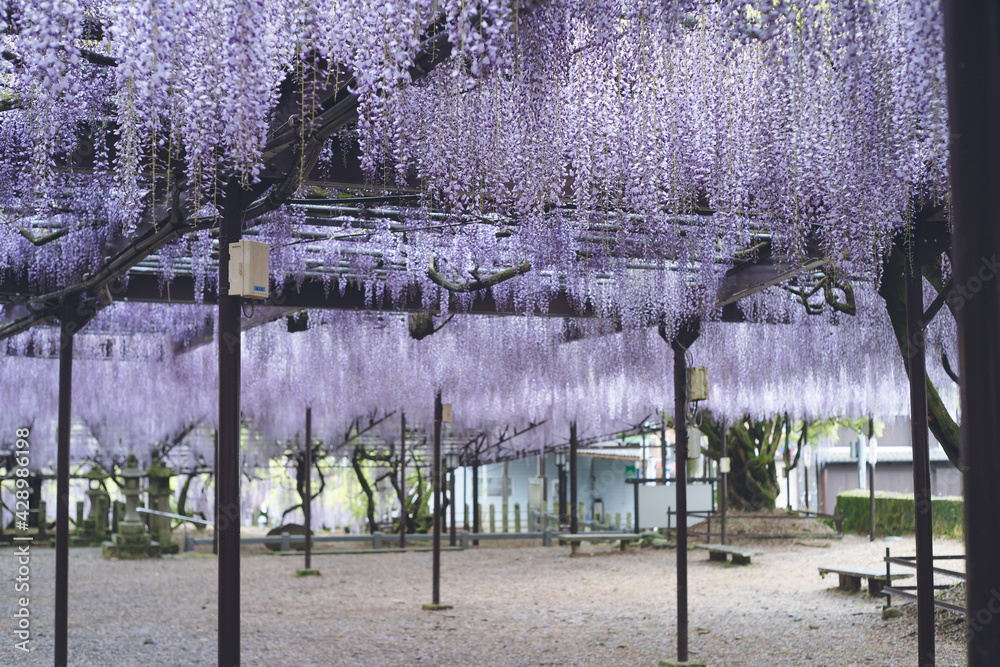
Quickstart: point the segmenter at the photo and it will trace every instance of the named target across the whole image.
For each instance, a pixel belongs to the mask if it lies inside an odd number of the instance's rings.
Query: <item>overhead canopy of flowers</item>
[[[782,257],[805,290],[822,279],[853,287],[858,315],[809,318],[781,290],[740,302],[751,324],[709,324],[698,352],[722,368],[711,405],[725,415],[786,409],[802,414],[905,410],[898,352],[874,293],[886,254],[912,222],[948,205],[947,125],[940,8],[934,0],[716,2],[601,0],[360,0],[310,2],[15,0],[0,17],[0,263],[1,337],[10,337],[1,388],[21,420],[31,405],[6,378],[37,378],[36,406],[54,405],[55,365],[37,358],[51,332],[33,330],[67,300],[81,297],[101,309],[132,280],[151,275],[167,298],[175,280],[191,280],[195,302],[216,292],[219,215],[239,189],[247,195],[246,233],[270,243],[274,294],[290,293],[309,280],[329,290],[362,289],[369,304],[390,308],[415,296],[427,311],[462,311],[487,294],[510,311],[545,313],[555,295],[603,321],[579,325],[583,340],[569,341],[563,320],[456,319],[424,342],[409,339],[404,318],[326,314],[300,334],[288,334],[280,321],[246,333],[246,363],[260,370],[244,378],[244,407],[271,442],[297,427],[302,404],[329,411],[328,429],[347,413],[428,403],[433,386],[453,392],[461,429],[510,418],[551,423],[523,440],[531,448],[573,417],[595,431],[669,402],[669,347],[647,326],[662,323],[667,336],[691,316],[715,321],[727,271],[762,257]],[[176,345],[211,318],[210,311],[117,304],[87,326],[137,336],[100,351],[112,333],[83,344],[79,416],[131,448],[212,413],[212,346],[179,353]],[[132,388],[117,410],[96,387]]]

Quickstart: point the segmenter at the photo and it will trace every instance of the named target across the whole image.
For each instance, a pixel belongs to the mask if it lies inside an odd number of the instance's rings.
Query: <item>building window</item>
[[[484,478],[483,488],[484,490],[483,495],[490,497],[501,497],[502,481],[502,476],[498,475]],[[513,479],[508,475],[507,482],[507,496],[513,496]]]

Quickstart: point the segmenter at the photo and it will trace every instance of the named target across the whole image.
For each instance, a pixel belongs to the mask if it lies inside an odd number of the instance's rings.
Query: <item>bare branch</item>
[[[825,300],[834,310],[851,315],[856,315],[857,311],[854,292],[852,287],[848,279],[841,281],[837,280],[836,270],[829,266],[827,266],[822,269],[826,277],[822,282]],[[838,289],[844,293],[844,302],[839,301],[834,293],[834,288]]]
[[[477,291],[484,289],[524,274],[531,270],[531,264],[527,262],[497,272],[485,278],[463,283],[455,283],[444,278],[437,269],[436,261],[432,254],[428,270],[428,276],[434,283],[451,292],[458,293],[465,293]]]
[[[942,366],[946,373],[956,384],[960,384],[959,376],[954,371],[947,356],[946,352],[942,349],[941,356],[941,360]]]

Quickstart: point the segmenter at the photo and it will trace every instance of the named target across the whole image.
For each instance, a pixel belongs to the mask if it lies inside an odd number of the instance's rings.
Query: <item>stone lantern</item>
[[[110,505],[110,496],[103,487],[102,483],[108,476],[97,466],[93,466],[84,476],[88,481],[89,487],[86,492],[90,503],[90,509],[88,515],[78,526],[76,535],[72,537],[73,546],[86,546],[102,543],[108,536],[109,525],[108,516]]]
[[[148,489],[149,509],[160,512],[170,512],[171,484],[171,478],[175,475],[175,471],[157,459],[146,472],[149,482]],[[172,537],[171,518],[150,513],[149,518],[150,535],[159,542],[161,553],[178,553],[179,545]]]
[[[146,531],[146,526],[136,510],[141,489],[140,481],[144,474],[139,468],[135,454],[130,454],[123,469],[121,476],[123,480],[123,492],[126,498],[126,508],[124,518],[118,523],[118,532],[112,535],[112,540],[102,544],[102,553],[105,558],[136,559],[161,556],[159,542],[152,541]]]

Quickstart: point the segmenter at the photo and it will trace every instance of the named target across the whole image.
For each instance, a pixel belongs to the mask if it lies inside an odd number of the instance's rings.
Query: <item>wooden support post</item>
[[[943,0],[944,36],[947,73],[951,176],[950,220],[952,227],[952,281],[959,291],[955,316],[957,321],[961,399],[961,468],[964,473],[965,534],[967,559],[967,596],[968,661],[969,667],[993,666],[1000,655],[1000,621],[994,612],[1000,577],[996,554],[1000,554],[1000,493],[996,482],[1000,475],[1000,347],[1000,277],[997,264],[1000,252],[1000,126],[997,122],[1000,113],[1000,5],[986,0]],[[993,622],[981,622],[988,612]]]
[[[514,533],[520,533],[521,531],[520,509],[520,505],[517,501],[514,504]]]
[[[496,533],[495,524],[495,505],[491,504],[489,506],[489,533]]]

